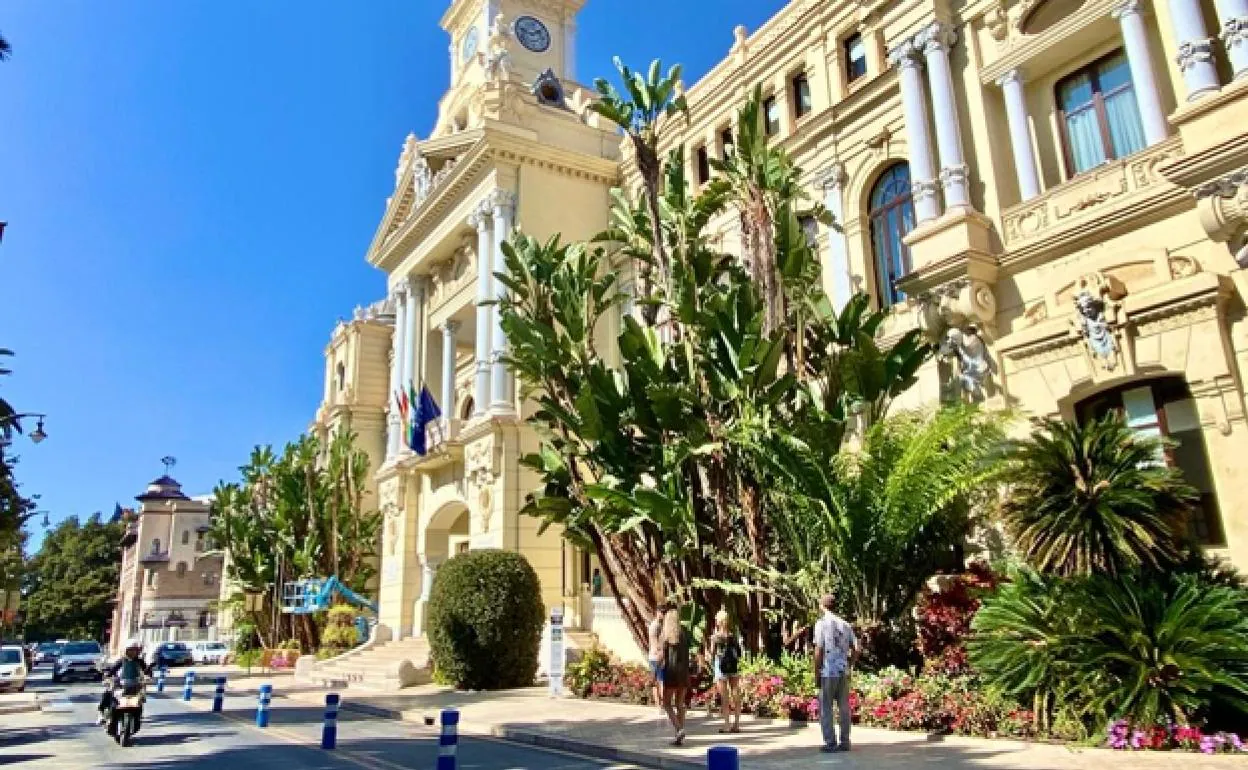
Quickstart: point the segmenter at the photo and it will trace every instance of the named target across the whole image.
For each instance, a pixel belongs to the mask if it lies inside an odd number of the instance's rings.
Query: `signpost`
[[[564,647],[563,606],[552,608],[549,627],[549,640],[550,658],[548,670],[550,694],[553,697],[560,697],[563,693],[563,684],[565,661]]]

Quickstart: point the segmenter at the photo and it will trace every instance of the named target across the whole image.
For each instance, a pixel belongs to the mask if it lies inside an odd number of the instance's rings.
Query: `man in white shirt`
[[[830,594],[822,597],[820,603],[822,614],[814,629],[815,659],[815,674],[820,683],[820,716],[824,745],[823,752],[850,751],[851,715],[849,701],[851,670],[861,651],[851,625],[833,612],[835,598]],[[840,732],[839,744],[832,713],[834,705],[838,712]]]

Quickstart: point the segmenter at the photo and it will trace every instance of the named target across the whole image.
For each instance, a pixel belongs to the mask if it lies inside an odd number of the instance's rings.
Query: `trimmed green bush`
[[[435,669],[449,682],[462,689],[489,690],[528,686],[534,684],[544,618],[539,579],[527,559],[513,552],[486,550],[466,553],[450,559],[439,569],[432,588],[428,612],[429,640]]]

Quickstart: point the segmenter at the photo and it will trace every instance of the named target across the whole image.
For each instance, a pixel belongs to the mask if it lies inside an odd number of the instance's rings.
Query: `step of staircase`
[[[410,638],[379,644],[372,648],[336,660],[319,662],[309,676],[312,681],[319,682],[324,686],[338,688],[346,687],[374,691],[386,691],[429,681],[431,673],[429,659],[430,654],[428,641],[423,638]],[[403,683],[395,679],[396,667],[403,661],[408,661],[416,671],[416,676],[411,682]]]

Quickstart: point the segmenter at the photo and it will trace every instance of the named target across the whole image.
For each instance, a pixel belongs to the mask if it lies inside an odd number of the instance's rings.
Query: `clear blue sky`
[[[0,248],[0,345],[18,353],[0,391],[20,411],[48,412],[48,440],[36,447],[19,437],[19,478],[54,519],[131,504],[170,453],[178,458],[175,474],[189,493],[207,493],[221,478],[232,478],[255,443],[283,444],[305,429],[321,396],[324,346],[336,319],[383,295],[384,277],[364,262],[364,253],[382,214],[401,144],[408,132],[427,135],[448,79],[448,43],[437,22],[450,0],[0,0],[0,30],[13,46],[13,58],[0,66],[0,220],[10,224]],[[685,63],[690,83],[727,53],[736,23],[754,29],[785,4],[780,0],[589,0],[580,18],[580,77],[610,74],[613,54],[638,67],[655,57]]]

